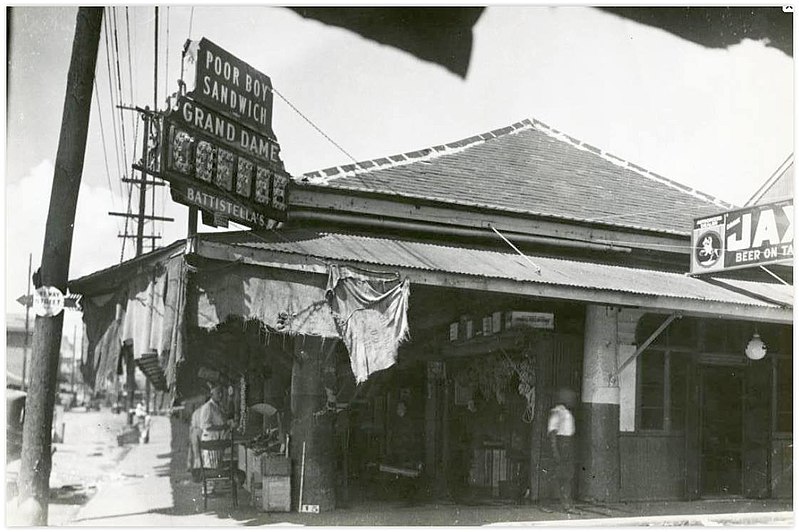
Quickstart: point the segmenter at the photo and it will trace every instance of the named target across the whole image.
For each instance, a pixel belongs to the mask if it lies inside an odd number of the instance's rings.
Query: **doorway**
[[[742,465],[743,437],[743,394],[744,388],[743,367],[702,367],[701,374],[701,491],[702,497],[719,497],[743,495],[743,469]]]

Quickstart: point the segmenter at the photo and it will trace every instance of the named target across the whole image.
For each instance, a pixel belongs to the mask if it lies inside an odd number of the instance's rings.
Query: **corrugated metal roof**
[[[543,284],[645,295],[770,307],[775,305],[699,279],[676,273],[540,256],[527,255],[540,269],[540,274],[522,257],[512,251],[504,252],[484,249],[455,246],[401,238],[385,238],[355,234],[293,230],[265,235],[253,233],[220,233],[203,235],[202,239],[237,246],[275,252],[310,256],[322,261],[339,261],[386,268],[401,268]],[[792,288],[781,285],[741,282],[749,292],[767,294],[769,298],[788,305],[792,305]]]
[[[684,234],[689,234],[695,217],[717,213],[731,208],[730,204],[664,177],[577,140],[538,121],[526,120],[506,128],[445,145],[396,156],[306,174],[299,181],[336,189],[367,191],[464,205],[494,208],[517,212],[633,228]]]

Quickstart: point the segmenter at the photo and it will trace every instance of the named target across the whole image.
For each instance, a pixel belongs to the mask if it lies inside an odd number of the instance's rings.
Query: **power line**
[[[108,36],[108,17],[104,17],[103,21],[105,45],[109,91],[112,109],[115,107],[113,82],[112,81],[111,64],[110,59],[111,49]],[[114,140],[117,166],[118,176],[124,175],[123,174],[120,163],[119,146],[119,141],[117,133],[116,114],[112,111],[111,115],[112,119],[112,128],[114,135]],[[122,191],[120,183],[120,192]]]
[[[120,66],[119,55],[116,7],[113,7],[113,29],[116,71],[117,81],[118,102],[122,103],[123,98],[122,79]],[[119,108],[121,132],[123,152],[123,162],[125,170],[123,176],[127,176],[128,162],[127,145],[126,141],[125,122],[123,110]]]
[[[106,174],[106,179],[109,190],[111,194],[112,205],[114,209],[116,209],[115,194],[114,196],[113,188],[110,177],[110,170],[108,162],[107,149],[102,118],[101,105],[99,101],[99,92],[97,88],[96,78],[93,87],[98,116],[98,120],[100,125],[102,152],[103,151]],[[119,229],[119,223],[117,222],[118,231]]]
[[[358,165],[358,161],[348,152],[323,131],[312,121],[306,116],[284,96],[276,89],[272,87],[272,91],[280,97],[293,110],[316,130],[326,139],[354,162]]]
[[[130,100],[131,102],[135,101],[133,79],[133,61],[131,55],[130,21],[128,12],[128,8],[126,5],[125,10],[126,26],[127,46],[128,60],[129,82],[129,88]],[[134,135],[134,147],[135,145],[135,133]]]

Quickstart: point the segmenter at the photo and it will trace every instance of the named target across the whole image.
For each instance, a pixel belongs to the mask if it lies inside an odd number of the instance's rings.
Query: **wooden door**
[[[743,401],[744,414],[743,439],[743,468],[744,472],[743,481],[744,486],[743,495],[749,498],[764,498],[770,496],[769,468],[769,460],[771,440],[771,405],[772,389],[770,365],[767,359],[750,362],[746,369],[745,390]]]
[[[703,368],[701,375],[701,400],[700,404],[701,416],[701,494],[706,497],[727,496],[740,496],[743,492],[743,433],[744,371],[743,367],[716,366]]]

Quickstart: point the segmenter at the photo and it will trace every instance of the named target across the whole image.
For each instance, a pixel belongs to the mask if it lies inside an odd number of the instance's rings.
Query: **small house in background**
[[[33,316],[29,317],[27,337],[27,345],[26,341],[25,314],[6,314],[6,382],[8,387],[22,388],[23,365],[24,355],[27,346],[28,357],[30,360],[30,353],[32,349],[33,339]]]

